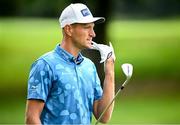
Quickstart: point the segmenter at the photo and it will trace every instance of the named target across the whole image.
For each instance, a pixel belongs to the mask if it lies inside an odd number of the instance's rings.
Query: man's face
[[[91,48],[91,44],[92,40],[96,35],[94,31],[94,23],[89,23],[83,24],[78,23],[70,25],[72,26],[72,36],[71,36],[75,46],[80,49],[89,48]]]

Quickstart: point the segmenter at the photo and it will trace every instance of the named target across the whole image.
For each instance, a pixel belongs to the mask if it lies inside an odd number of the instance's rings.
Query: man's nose
[[[94,30],[93,28],[90,33],[91,38],[92,37],[95,37],[96,35],[95,31]]]

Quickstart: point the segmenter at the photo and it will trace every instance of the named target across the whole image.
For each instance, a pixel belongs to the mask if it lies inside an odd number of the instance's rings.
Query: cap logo
[[[82,9],[81,12],[84,17],[90,15],[90,13],[87,8],[86,9]]]

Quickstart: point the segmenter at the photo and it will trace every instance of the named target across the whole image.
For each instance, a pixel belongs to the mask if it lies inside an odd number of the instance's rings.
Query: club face
[[[126,63],[125,64],[121,64],[123,65],[121,66],[123,71],[127,78],[131,78],[133,72],[133,68],[132,64]]]

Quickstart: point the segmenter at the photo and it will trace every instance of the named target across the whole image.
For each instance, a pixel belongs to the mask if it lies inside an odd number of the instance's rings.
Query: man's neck
[[[80,51],[80,50],[75,47],[71,44],[71,42],[66,41],[62,41],[61,46],[62,48],[71,54],[75,57],[77,57]]]

